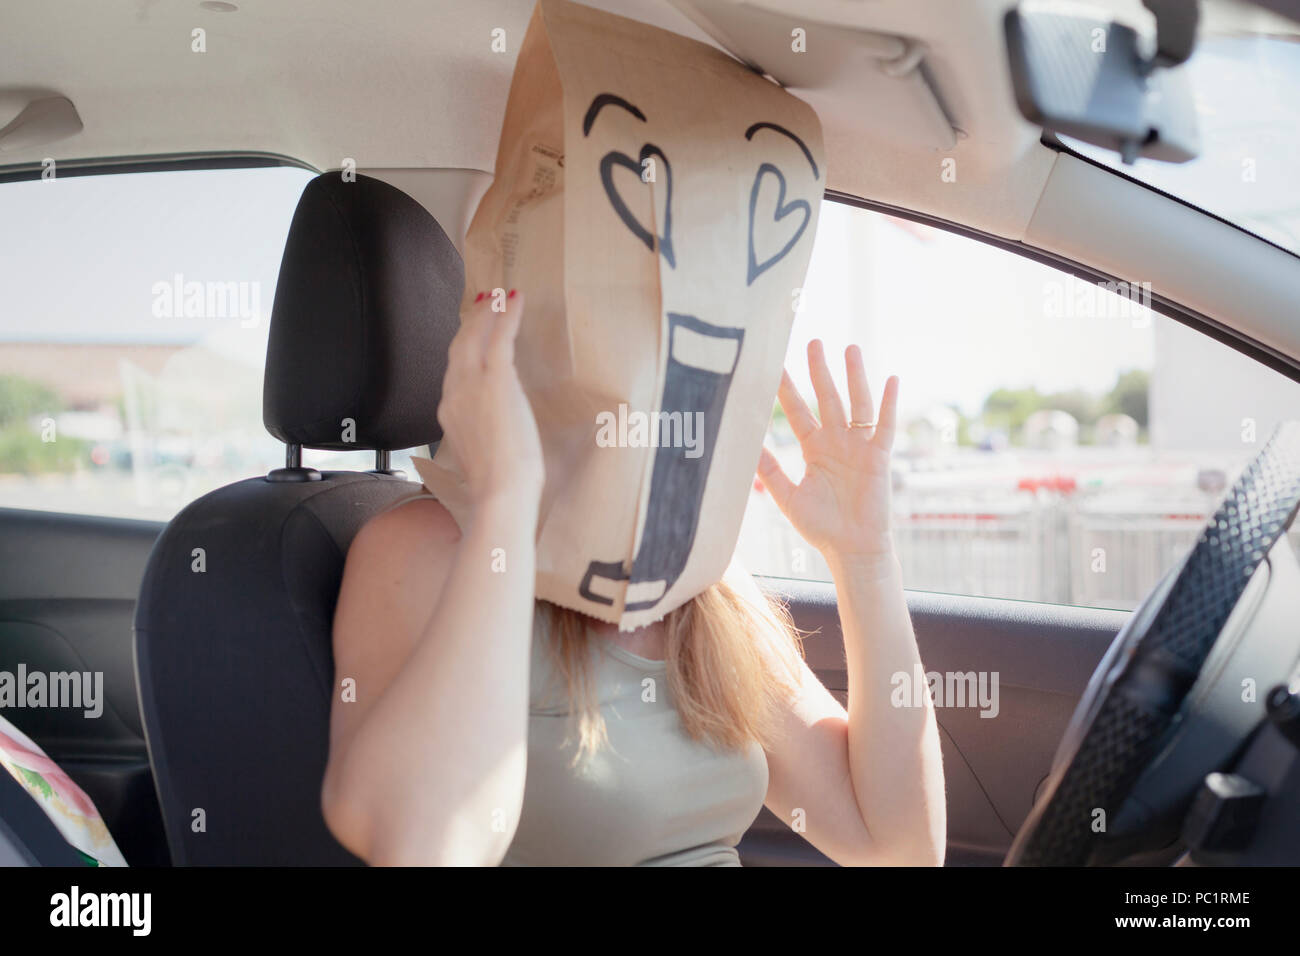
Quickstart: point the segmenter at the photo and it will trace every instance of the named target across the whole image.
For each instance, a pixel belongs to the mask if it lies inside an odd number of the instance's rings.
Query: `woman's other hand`
[[[797,485],[785,473],[773,453],[764,447],[757,474],[779,507],[802,537],[828,558],[875,559],[892,556],[890,492],[891,488],[890,454],[895,434],[899,381],[893,375],[886,382],[877,419],[860,347],[851,345],[845,353],[849,403],[848,414],[834,384],[821,340],[813,340],[808,347],[809,371],[818,402],[820,422],[797,391],[788,373],[784,373],[778,398],[803,454],[806,473]]]

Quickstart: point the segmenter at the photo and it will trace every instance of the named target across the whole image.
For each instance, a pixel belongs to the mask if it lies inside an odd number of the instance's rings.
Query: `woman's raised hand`
[[[524,392],[515,365],[515,344],[524,311],[524,296],[513,289],[505,296],[483,291],[462,315],[462,324],[452,342],[437,417],[463,471],[472,500],[479,502],[496,497],[540,496],[544,480],[544,467],[540,439],[532,408]]]
[[[849,403],[848,414],[833,381],[820,340],[813,340],[808,347],[809,370],[820,412],[820,422],[794,387],[789,374],[784,372],[778,398],[805,458],[805,474],[797,485],[787,476],[771,451],[764,447],[758,470],[759,478],[797,531],[827,558],[880,558],[893,554],[890,527],[890,454],[895,434],[899,379],[891,376],[885,384],[877,420],[860,347],[851,345],[845,353]]]

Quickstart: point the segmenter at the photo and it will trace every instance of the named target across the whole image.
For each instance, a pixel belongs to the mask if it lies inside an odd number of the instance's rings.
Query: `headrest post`
[[[391,468],[390,457],[390,451],[386,449],[376,449],[376,459],[375,468],[369,473],[387,475],[401,478],[405,478],[406,474],[404,470]]]
[[[319,481],[322,477],[318,469],[301,467],[302,445],[298,443],[286,443],[286,467],[279,469],[275,469],[267,474],[266,480],[273,482],[296,482]]]

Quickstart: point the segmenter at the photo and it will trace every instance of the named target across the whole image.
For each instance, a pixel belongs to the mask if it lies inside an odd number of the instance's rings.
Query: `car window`
[[[313,173],[293,166],[79,175],[0,184],[0,283],[6,301],[0,312],[0,506],[166,520],[189,501],[219,487],[284,465],[284,446],[262,426],[262,381],[270,316],[281,255],[295,204]],[[364,470],[373,467],[373,453],[307,452],[306,465]],[[392,466],[409,468],[408,456],[396,453]]]
[[[894,456],[894,535],[908,588],[1109,608],[1132,608],[1190,547],[1227,487],[1284,418],[1300,418],[1300,385],[1200,333],[1149,310],[1150,289],[1139,281],[1101,287],[976,240],[836,202],[825,202],[806,283],[801,292],[786,366],[812,402],[804,349],[814,336],[824,339],[843,388],[842,349],[860,343],[876,393],[890,373],[901,378],[899,433]],[[771,576],[831,580],[823,558],[796,535],[761,487],[752,488],[737,553],[750,571]],[[798,447],[778,407],[770,427],[768,441],[793,478],[803,470]]]

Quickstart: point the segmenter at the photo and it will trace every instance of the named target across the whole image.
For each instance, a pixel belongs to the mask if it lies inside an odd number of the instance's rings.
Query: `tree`
[[[1078,389],[1070,391],[1054,393],[1043,398],[1041,408],[1064,411],[1069,414],[1081,425],[1093,424],[1100,415],[1102,402],[1096,396]]]
[[[84,455],[88,443],[79,439],[62,438],[57,441],[44,441],[38,428],[33,428],[32,419],[56,414],[64,406],[54,390],[43,383],[14,374],[0,374],[0,473],[31,474],[41,472],[70,470]]]
[[[1043,398],[1035,388],[1019,389],[1000,388],[990,393],[984,402],[983,411],[984,416],[990,423],[1004,427],[1010,432],[1020,429],[1030,414],[1042,407]]]
[[[0,374],[0,428],[7,428],[16,424],[25,426],[29,418],[42,413],[51,414],[61,409],[62,405],[53,389],[43,383],[13,374]]]
[[[1119,374],[1115,385],[1103,400],[1103,406],[1108,413],[1121,413],[1132,417],[1142,429],[1148,428],[1149,408],[1148,404],[1150,381],[1149,372],[1139,369],[1132,369]]]

